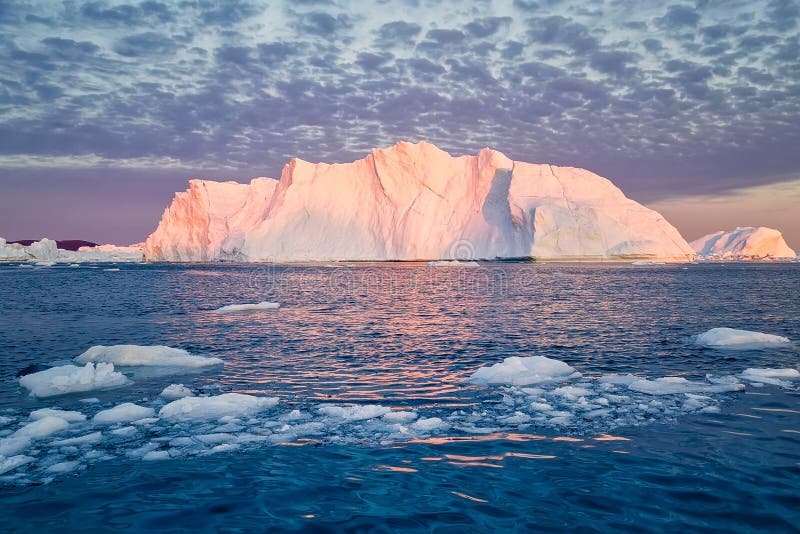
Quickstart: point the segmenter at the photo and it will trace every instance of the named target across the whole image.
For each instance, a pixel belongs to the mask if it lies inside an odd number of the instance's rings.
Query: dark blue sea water
[[[676,375],[707,384],[750,368],[798,368],[798,345],[766,350],[722,351],[697,347],[688,337],[718,326],[756,330],[800,340],[800,264],[724,264],[672,265],[493,263],[476,268],[435,268],[412,263],[347,266],[133,265],[33,268],[0,265],[0,439],[24,425],[31,410],[53,406],[89,415],[125,401],[160,408],[159,392],[170,383],[183,383],[202,395],[232,392],[279,397],[279,405],[257,417],[198,424],[151,422],[118,434],[83,422],[34,443],[23,453],[34,460],[0,475],[0,530],[13,532],[130,530],[199,531],[563,531],[797,531],[800,524],[800,398],[795,386],[745,384],[743,392],[648,396],[599,383],[599,375],[631,373],[652,379]],[[18,383],[17,373],[58,365],[100,344],[166,345],[225,360],[225,367],[172,375],[124,370],[135,382],[127,387],[35,400]],[[470,383],[472,372],[510,356],[537,356],[563,360],[584,375],[570,384],[591,389],[590,404],[604,395],[612,404],[594,415],[578,398]],[[372,405],[416,411],[430,425],[402,432],[379,417],[345,421],[325,416],[319,409],[331,405]],[[280,301],[279,311],[221,316],[210,311],[230,303]],[[102,430],[102,439],[86,447],[55,446],[53,441]],[[529,399],[539,394],[564,416],[538,420]],[[172,460],[143,461],[147,450],[171,451]],[[49,469],[56,462],[75,462],[60,475]],[[198,446],[200,434],[217,440]],[[217,443],[236,444],[212,450]]]

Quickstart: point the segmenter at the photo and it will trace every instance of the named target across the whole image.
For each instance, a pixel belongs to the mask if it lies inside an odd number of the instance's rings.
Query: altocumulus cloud
[[[0,169],[35,164],[55,172],[66,162],[164,169],[221,170],[235,176],[276,175],[287,158],[297,155],[312,160],[345,161],[400,139],[429,140],[453,152],[473,152],[484,146],[497,147],[516,159],[580,165],[612,177],[640,199],[654,200],[676,191],[701,193],[780,181],[799,173],[800,117],[800,9],[794,0],[645,2],[526,0],[360,2],[340,0],[279,2],[227,1],[123,2],[101,0],[85,2],[3,2],[0,6]]]

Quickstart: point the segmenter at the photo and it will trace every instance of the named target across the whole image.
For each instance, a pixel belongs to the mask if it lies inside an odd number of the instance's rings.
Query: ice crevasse
[[[498,151],[486,148],[474,156],[453,156],[431,144],[401,142],[387,149],[374,149],[364,159],[342,164],[311,163],[295,158],[285,166],[279,180],[258,177],[247,184],[191,179],[188,191],[177,193],[143,248],[147,261],[198,261],[461,260],[530,257],[538,259],[571,260],[656,259],[664,261],[686,261],[695,255],[680,233],[659,214],[626,197],[612,182],[584,169],[513,161]]]

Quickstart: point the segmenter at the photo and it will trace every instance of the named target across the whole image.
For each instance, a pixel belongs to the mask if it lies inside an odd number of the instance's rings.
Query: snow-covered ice
[[[694,382],[682,377],[664,377],[653,380],[641,379],[633,382],[628,385],[630,390],[652,395],[672,395],[680,393],[718,393],[738,391],[743,391],[745,386],[735,381],[716,383]]]
[[[319,412],[325,415],[350,421],[357,421],[376,418],[386,415],[390,412],[390,408],[384,406],[376,405],[339,406],[334,405],[320,407]]]
[[[221,395],[209,397],[185,397],[171,402],[159,410],[159,417],[176,420],[207,419],[217,419],[227,416],[240,417],[255,414],[278,405],[278,399],[274,397],[263,397],[234,393],[227,393]]]
[[[171,384],[164,388],[160,394],[161,397],[166,399],[173,400],[193,396],[192,390],[182,384]]]
[[[224,364],[223,359],[193,355],[182,349],[156,345],[156,346],[123,345],[105,346],[99,345],[92,347],[76,358],[79,363],[96,362],[102,362],[111,363],[120,366],[152,366],[197,368]]]
[[[141,406],[130,402],[127,402],[99,412],[93,418],[93,422],[101,424],[108,424],[127,423],[152,417],[155,412],[154,408]]]
[[[477,370],[469,379],[474,382],[492,384],[502,384],[522,386],[546,383],[579,377],[581,374],[564,362],[540,356],[524,357],[511,356],[500,362],[488,367],[483,367]]]
[[[216,313],[234,313],[253,312],[279,309],[280,303],[266,302],[225,305],[213,311]]]
[[[709,348],[739,350],[745,350],[776,347],[784,346],[790,344],[791,340],[782,336],[753,331],[728,328],[713,328],[701,334],[692,337],[693,341],[698,344]]]
[[[116,371],[111,363],[89,363],[82,367],[71,365],[60,366],[23,376],[19,381],[22,386],[29,390],[32,395],[41,398],[59,395],[120,387],[131,383],[124,375]]]
[[[31,412],[29,417],[34,420],[38,420],[47,417],[57,417],[71,423],[78,422],[86,421],[86,416],[80,412],[76,411],[68,411],[57,409],[43,408]]]
[[[783,387],[787,387],[791,385],[791,381],[800,379],[800,371],[793,368],[747,368],[738,376],[742,379],[757,383],[777,385]]]

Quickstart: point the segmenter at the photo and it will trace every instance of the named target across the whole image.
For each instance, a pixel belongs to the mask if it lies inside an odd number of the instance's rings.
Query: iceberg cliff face
[[[483,149],[475,156],[454,157],[429,143],[400,143],[388,149],[375,149],[367,157],[349,164],[312,164],[296,158],[285,166],[279,181],[259,177],[248,184],[191,181],[189,191],[177,194],[156,231],[147,240],[144,251],[148,261],[205,261],[223,259],[250,261],[402,260],[482,259],[532,257],[539,259],[600,260],[634,258],[686,261],[695,254],[677,231],[657,213],[629,199],[609,181],[583,169],[514,162],[498,151]]]
[[[690,244],[699,256],[710,259],[735,260],[755,260],[768,259],[795,258],[796,254],[786,243],[780,231],[765,227],[739,227],[729,231],[721,231],[701,237]]]

